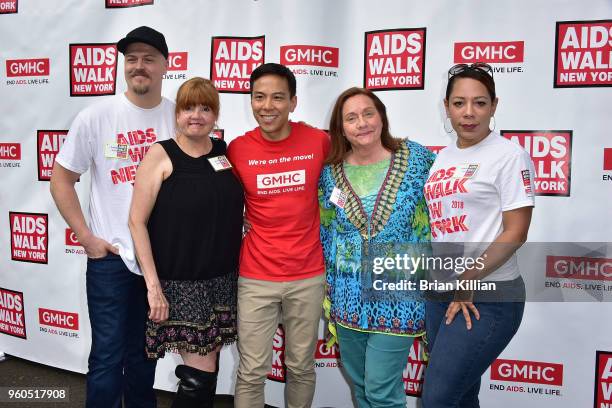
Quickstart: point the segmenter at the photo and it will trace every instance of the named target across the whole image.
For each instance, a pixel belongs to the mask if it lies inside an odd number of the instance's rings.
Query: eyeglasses
[[[478,71],[489,75],[493,78],[493,68],[488,64],[480,62],[478,62],[471,64],[458,64],[451,67],[448,72],[448,79],[449,79],[456,75],[466,71]]]

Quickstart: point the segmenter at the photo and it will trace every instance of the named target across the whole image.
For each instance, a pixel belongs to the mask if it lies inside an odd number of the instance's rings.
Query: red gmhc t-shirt
[[[291,121],[291,134],[286,138],[276,143],[263,138],[259,127],[232,141],[227,150],[228,157],[244,187],[246,202],[246,216],[252,227],[243,239],[240,260],[240,275],[248,278],[272,281],[290,281],[310,278],[324,273],[324,264],[319,235],[320,225],[317,190],[319,176],[330,146],[329,137],[325,132]]]

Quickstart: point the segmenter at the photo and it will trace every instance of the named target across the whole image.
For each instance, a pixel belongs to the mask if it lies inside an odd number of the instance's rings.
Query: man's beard
[[[148,93],[150,89],[150,86],[146,84],[137,84],[133,83],[132,87],[132,91],[137,95],[144,95]],[[133,77],[140,75],[150,79],[146,72],[142,71],[133,71],[131,75],[133,79]]]
[[[148,93],[150,89],[151,88],[147,85],[135,85],[132,87],[132,91],[137,95],[144,95]]]

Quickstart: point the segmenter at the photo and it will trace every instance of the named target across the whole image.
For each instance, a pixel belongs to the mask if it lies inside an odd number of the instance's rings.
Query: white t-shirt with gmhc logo
[[[73,122],[64,144],[55,159],[63,168],[81,174],[90,169],[91,175],[91,186],[89,210],[89,225],[92,233],[118,247],[120,255],[128,268],[136,274],[141,274],[137,263],[133,244],[128,226],[128,220],[134,180],[137,167],[149,148],[154,142],[167,139],[174,135],[174,103],[164,97],[157,107],[150,109],[139,108],[128,100],[124,93],[106,99],[81,111]]]
[[[476,145],[460,149],[454,143],[441,150],[430,170],[424,191],[429,211],[432,242],[453,243],[482,243],[483,245],[468,245],[465,249],[473,252],[469,255],[479,257],[482,251],[500,235],[503,229],[502,212],[528,206],[534,206],[534,180],[535,172],[530,156],[521,146],[502,137],[496,133],[491,133]],[[515,253],[506,263],[482,280],[487,281],[500,281],[516,279],[519,275]]]

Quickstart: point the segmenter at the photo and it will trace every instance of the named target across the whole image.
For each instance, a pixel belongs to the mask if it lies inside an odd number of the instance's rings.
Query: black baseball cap
[[[155,48],[167,59],[168,57],[168,48],[163,34],[147,26],[141,26],[131,31],[122,39],[117,44],[117,49],[124,54],[128,46],[133,43],[139,42],[147,44]]]

